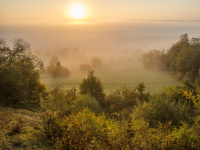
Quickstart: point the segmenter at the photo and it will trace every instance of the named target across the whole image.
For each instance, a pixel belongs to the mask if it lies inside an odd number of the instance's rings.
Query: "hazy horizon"
[[[180,35],[187,33],[191,37],[199,37],[200,26],[200,22],[192,21],[123,21],[119,21],[117,22],[97,23],[70,25],[44,25],[14,26],[6,26],[0,25],[0,30],[1,38],[3,38],[10,44],[13,39],[20,38],[31,44],[32,52],[41,58],[45,63],[47,65],[52,56],[57,56],[61,62],[63,64],[69,68],[79,68],[80,64],[90,64],[91,59],[94,57],[99,57],[102,61],[104,66],[118,64],[123,66],[135,61],[140,56],[142,52],[146,52],[153,49],[162,50],[166,50],[179,39]],[[117,62],[120,60],[119,64]]]

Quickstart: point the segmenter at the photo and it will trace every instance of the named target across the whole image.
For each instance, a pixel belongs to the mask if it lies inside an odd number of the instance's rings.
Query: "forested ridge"
[[[169,50],[165,51],[153,50],[143,55],[142,62],[146,68],[164,70],[184,83],[179,86],[173,86],[167,87],[160,92],[152,94],[145,91],[146,86],[144,82],[139,82],[135,88],[131,88],[124,86],[107,95],[104,91],[104,87],[100,78],[96,76],[95,71],[90,70],[87,77],[83,79],[78,90],[74,88],[67,90],[57,86],[52,89],[47,89],[40,81],[40,76],[44,69],[42,61],[30,52],[30,46],[24,40],[20,39],[15,40],[12,47],[7,46],[4,40],[0,40],[0,109],[0,147],[3,149],[85,149],[200,149],[200,95],[199,91],[200,79],[199,73],[200,65],[200,43],[199,38],[193,38],[189,39],[188,34],[183,34],[177,42],[173,44]],[[66,70],[61,64],[57,64],[57,67]],[[20,112],[21,116],[13,117]],[[56,65],[52,65],[52,68],[56,68]]]

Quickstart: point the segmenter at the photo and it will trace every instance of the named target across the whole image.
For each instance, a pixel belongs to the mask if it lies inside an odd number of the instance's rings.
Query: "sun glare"
[[[77,20],[82,19],[86,17],[86,10],[84,5],[79,3],[74,3],[76,4],[72,4],[69,8],[69,15],[72,19],[76,19]]]

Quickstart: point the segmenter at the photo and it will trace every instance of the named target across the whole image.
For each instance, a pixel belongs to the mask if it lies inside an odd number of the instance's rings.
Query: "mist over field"
[[[17,38],[21,38],[30,43],[31,45],[32,52],[44,61],[46,67],[49,65],[51,59],[56,56],[63,66],[65,66],[71,71],[73,76],[73,71],[81,70],[80,67],[87,66],[87,68],[96,69],[106,69],[107,71],[114,70],[121,70],[132,69],[138,62],[143,53],[154,49],[163,50],[167,50],[173,43],[177,41],[180,35],[186,33],[191,37],[198,37],[200,29],[200,22],[194,21],[189,22],[185,21],[150,21],[122,20],[124,21],[102,23],[92,22],[81,24],[53,25],[25,25],[21,26],[13,25],[6,26],[0,25],[0,34],[2,38],[11,43],[11,40]],[[96,68],[91,60],[98,57],[102,63]]]

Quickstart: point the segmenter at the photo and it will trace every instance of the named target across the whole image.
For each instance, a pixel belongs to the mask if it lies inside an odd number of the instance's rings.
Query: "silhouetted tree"
[[[64,77],[68,77],[70,76],[70,72],[68,68],[63,66],[62,65],[59,60],[56,56],[53,56],[50,61],[49,64],[49,66],[47,68],[47,73],[51,75],[53,77],[59,77],[57,78]]]

